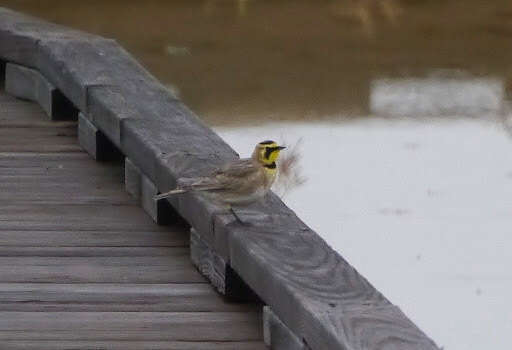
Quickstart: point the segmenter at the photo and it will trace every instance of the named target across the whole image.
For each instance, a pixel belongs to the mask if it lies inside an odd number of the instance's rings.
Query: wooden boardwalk
[[[17,100],[0,92],[0,348],[5,349],[195,349],[263,349],[261,311],[258,305],[231,304],[224,301],[194,268],[189,257],[189,236],[187,228],[179,226],[158,227],[124,190],[122,164],[97,163],[79,148],[76,137],[76,122],[51,122],[37,104]]]

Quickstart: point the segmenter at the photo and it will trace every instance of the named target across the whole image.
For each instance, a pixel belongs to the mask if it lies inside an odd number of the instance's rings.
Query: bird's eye
[[[269,160],[270,156],[275,149],[276,148],[268,147],[265,149],[265,153],[264,157]]]

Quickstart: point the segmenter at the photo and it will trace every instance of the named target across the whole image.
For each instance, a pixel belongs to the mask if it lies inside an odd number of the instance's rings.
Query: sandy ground
[[[456,120],[418,121],[391,121],[370,119],[333,124],[270,124],[249,129],[217,128],[218,132],[243,155],[249,155],[253,143],[270,138],[292,142],[301,137],[303,156],[302,165],[309,182],[287,196],[285,200],[294,210],[394,303],[400,306],[412,320],[446,350],[484,349],[507,350],[512,347],[512,227],[512,141],[498,123],[487,121]]]

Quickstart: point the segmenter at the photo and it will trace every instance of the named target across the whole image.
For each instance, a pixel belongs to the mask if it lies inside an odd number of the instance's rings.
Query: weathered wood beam
[[[122,158],[122,154],[101,130],[100,130],[81,112],[78,117],[78,138],[80,146],[96,160],[101,161],[113,160]]]
[[[134,165],[132,161],[129,158],[125,157],[124,167],[125,173],[124,180],[125,178],[125,189],[132,197],[138,201],[140,201],[141,197],[142,181],[142,173],[138,167]]]
[[[160,193],[155,185],[148,177],[141,173],[141,206],[152,219],[156,223],[160,225],[168,225],[182,220],[180,216],[168,201],[161,199],[157,200],[153,197]]]
[[[204,277],[205,276],[218,291],[229,299],[234,301],[253,302],[260,302],[259,298],[247,285],[240,276],[236,273],[222,256],[221,256],[204,241],[201,236],[196,230],[192,228],[190,234],[190,246],[191,260]]]
[[[7,93],[16,97],[33,101],[38,103],[47,114],[51,120],[76,120],[78,115],[78,111],[68,99],[52,84],[36,70],[11,63],[7,63],[5,69],[5,89]]]
[[[156,200],[155,201],[154,196],[160,193],[154,184],[127,156],[125,159],[125,185],[126,191],[132,195],[140,204],[141,206],[152,219],[156,223],[160,225],[166,225],[180,223],[183,225],[184,221],[166,199]]]
[[[300,339],[274,314],[269,306],[265,306],[263,309],[263,328],[265,345],[271,349],[280,350],[310,350],[310,348]]]

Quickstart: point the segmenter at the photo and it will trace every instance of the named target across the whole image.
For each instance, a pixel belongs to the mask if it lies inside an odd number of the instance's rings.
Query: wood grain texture
[[[341,342],[343,347],[358,350],[374,349],[395,350],[427,350],[438,349],[437,345],[431,340],[415,325],[406,317],[398,307],[391,305],[385,305],[377,307],[365,306],[345,308],[334,308],[332,311],[308,315],[319,319],[309,319],[305,321],[310,327],[306,331],[307,344],[314,349],[330,349],[339,347]],[[319,325],[330,325],[326,327]]]
[[[307,229],[294,231],[290,223],[285,221],[277,222],[271,225],[265,224],[237,230],[230,242],[232,265],[246,280],[249,285],[269,304],[278,316],[300,339],[304,339],[312,349],[396,349],[417,349],[437,349],[436,345],[423,333],[401,312],[388,313],[398,309],[387,300],[363,277],[313,232]],[[263,278],[267,283],[260,283]]]
[[[264,344],[258,341],[246,341],[240,342],[236,341],[218,342],[199,342],[195,341],[191,342],[179,341],[117,341],[113,340],[95,341],[85,341],[81,340],[67,341],[43,341],[39,340],[35,341],[15,341],[7,340],[2,342],[3,349],[10,350],[81,350],[85,349],[104,350],[205,350],[267,350]]]
[[[48,113],[47,109],[49,105],[51,90],[56,88],[50,85],[47,85],[48,89],[45,93],[49,96],[38,96],[38,84],[44,84],[44,79],[38,71],[15,64],[7,62],[5,74],[5,90],[9,95],[28,100],[39,102],[44,111]]]
[[[41,177],[43,179],[62,176],[67,177],[69,183],[75,177],[80,179],[90,177],[102,177],[106,179],[114,179],[121,183],[122,181],[122,170],[117,164],[111,163],[96,163],[97,166],[91,166],[95,163],[85,152],[75,153],[42,153],[38,152],[0,152],[0,176],[9,176],[13,177],[18,176],[22,177],[33,176]]]
[[[29,67],[37,67],[39,58],[38,45],[42,42],[50,40],[78,38],[88,38],[93,39],[95,36],[84,33],[51,23],[43,21],[27,15],[16,12],[6,8],[0,8],[0,41],[2,44],[0,47],[0,56],[6,60],[20,64]]]
[[[288,328],[272,311],[267,305],[263,309],[263,321],[264,341],[267,346],[272,349],[287,350],[309,350],[310,348],[292,332]]]
[[[206,277],[215,288],[228,299],[232,301],[236,301],[262,303],[259,298],[247,285],[244,281],[216,251],[209,247],[208,243],[206,243],[193,227],[190,231],[190,256],[193,263],[201,274]]]
[[[26,256],[16,257],[0,257],[0,281],[19,283],[28,281],[40,283],[143,283],[147,284],[160,283],[198,283],[205,282],[204,278],[195,270],[189,259],[187,249],[171,248],[176,250],[171,256],[143,257],[138,256],[122,257],[115,256],[103,257],[30,257]]]
[[[0,257],[20,257],[24,256],[31,257],[169,257],[175,256],[177,252],[176,248],[186,249],[186,247],[125,247],[93,247],[89,246],[71,247],[67,246],[53,247],[27,246],[2,246],[0,248]]]
[[[53,204],[53,205],[20,203],[22,204],[13,204],[4,206],[0,214],[0,231],[34,230],[47,231],[135,231],[160,231],[161,229],[157,226],[151,225],[152,221],[138,206],[132,205],[116,205],[115,203],[104,205],[95,204],[91,205],[87,204],[79,204],[75,205],[71,204]],[[130,216],[130,220],[125,219]]]
[[[219,256],[217,256],[201,238],[199,234],[193,229],[191,229],[190,238],[190,256],[193,263],[201,274],[207,278],[210,282],[221,294],[225,294],[226,290],[226,262]]]
[[[21,98],[30,100],[39,104],[51,120],[58,120],[71,119],[76,120],[77,114],[77,110],[62,94],[58,89],[54,86],[42,75],[36,70],[15,64],[11,63],[7,63],[5,71],[5,89],[8,94]]]
[[[144,174],[140,172],[140,183],[141,187],[140,196],[140,202],[143,209],[153,220],[153,221],[159,225],[167,225],[181,222],[188,225],[167,200],[164,199],[160,200],[155,200],[154,198],[159,192],[154,183]]]
[[[101,156],[101,151],[99,145],[99,140],[101,137],[99,130],[80,112],[78,119],[78,140],[80,145],[92,158],[96,160],[100,160]]]
[[[11,247],[48,247],[52,248],[59,247],[162,247],[187,246],[189,238],[187,233],[183,231],[183,227],[175,227],[169,226],[165,228],[167,230],[149,227],[138,231],[93,230],[87,231],[83,231],[71,229],[67,231],[59,231],[27,230],[22,227],[18,230],[0,230],[0,240],[2,248]]]
[[[94,159],[98,161],[120,160],[125,159],[123,155],[111,141],[107,137],[104,133],[95,126],[85,114],[79,112],[78,119],[78,140],[81,147]]]
[[[91,86],[88,90],[88,113],[93,123],[99,127],[119,149],[121,146],[121,125],[123,120],[129,118],[137,118],[136,112],[129,106],[119,89],[113,86],[103,86]]]
[[[139,284],[113,284],[109,283],[93,284],[61,284],[29,283],[0,283],[0,311],[33,311],[37,312],[74,311],[88,311],[173,312],[257,312],[259,308],[252,304],[229,303],[219,298],[217,293],[207,283],[180,283],[154,284],[150,286]]]
[[[137,168],[129,158],[125,157],[125,161],[124,165],[125,175],[124,180],[125,178],[125,188],[128,193],[138,202],[140,201],[141,197],[141,193],[142,185],[141,183],[142,179],[142,175],[141,171]]]
[[[13,128],[0,128],[0,138],[2,142],[0,145],[0,152],[80,152],[81,150],[76,141],[76,130],[73,126],[66,128],[53,129],[43,128],[31,128],[27,129]]]
[[[59,132],[74,130],[76,124],[51,124],[38,122],[32,116],[33,104],[5,97],[0,91],[0,103],[7,100],[9,109],[0,109],[0,130],[6,137],[0,138],[0,147],[7,147],[0,154],[0,261],[0,325],[0,348],[5,349],[229,349],[265,349],[261,339],[261,314],[259,305],[229,303],[218,295],[190,262],[188,227],[177,223],[164,228],[156,225],[124,190],[122,162],[97,163],[83,153],[57,149],[50,153],[42,147],[41,136],[48,145],[59,144]],[[31,148],[21,149],[15,137],[8,138],[10,133],[22,139],[31,138],[36,141]],[[36,117],[45,117],[39,112]]]
[[[152,181],[148,177],[141,173],[141,205],[144,210],[153,220],[156,224],[163,222],[162,218],[159,217],[158,205],[158,201],[156,201],[153,197],[158,194],[158,190]]]
[[[69,180],[63,183],[41,181],[41,184],[21,183],[13,185],[11,181],[15,179],[10,179],[0,176],[0,200],[9,203],[26,203],[55,205],[68,204],[109,205],[134,205],[134,201],[125,194],[113,189],[105,188],[101,186],[91,187],[89,191],[82,191],[88,188],[86,185],[78,183],[70,183]],[[9,180],[5,182],[1,182],[3,180]]]
[[[114,40],[90,35],[86,36],[75,35],[64,40],[56,38],[46,40],[42,39],[38,44],[39,53],[37,67],[41,73],[45,76],[56,86],[65,93],[67,97],[83,112],[89,113],[91,109],[89,104],[88,91],[90,87],[99,86],[111,86],[118,87],[123,90],[130,89],[136,90],[142,100],[151,96],[152,92],[152,85],[158,86],[157,81]]]
[[[147,340],[192,341],[236,341],[259,340],[261,336],[261,315],[257,312],[192,312],[46,312],[0,312],[0,340],[82,340],[102,339],[115,340],[132,340],[136,341]],[[236,332],[233,332],[233,325],[236,325]]]

